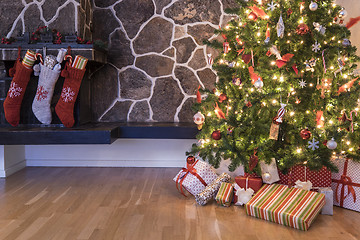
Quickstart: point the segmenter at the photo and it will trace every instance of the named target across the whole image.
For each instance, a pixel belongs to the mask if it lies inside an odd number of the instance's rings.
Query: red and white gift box
[[[195,195],[203,191],[206,186],[214,181],[218,176],[213,169],[212,166],[205,162],[200,160],[197,160],[192,164],[187,163],[187,168],[182,168],[178,174],[173,179],[176,183],[178,189],[184,196],[183,188],[193,195]]]
[[[309,169],[309,168],[305,166],[298,165],[293,167],[292,167],[289,172],[285,175],[280,172],[279,170],[279,174],[280,180],[278,183],[291,186],[294,186],[296,181],[299,180],[302,182],[310,181],[312,183],[312,187],[316,188],[323,187],[330,187],[331,185],[331,171],[324,167],[321,170],[317,171],[313,171]]]
[[[353,160],[342,158],[334,158],[332,161],[334,165],[336,165],[339,169],[338,173],[332,173],[332,188],[334,195],[334,205],[342,207],[360,212],[360,163],[352,161]]]

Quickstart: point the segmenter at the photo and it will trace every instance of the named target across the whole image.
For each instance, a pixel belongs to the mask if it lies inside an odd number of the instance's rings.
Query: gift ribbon
[[[347,174],[348,164],[349,159],[346,159],[344,164],[344,168],[343,173],[340,178],[339,180],[335,179],[332,179],[333,182],[337,183],[336,190],[336,201],[340,203],[340,207],[343,207],[344,201],[347,196],[351,194],[353,196],[354,202],[355,204],[356,200],[356,195],[355,191],[353,187],[360,187],[360,184],[356,183],[353,183],[351,178],[350,177],[345,174]],[[339,202],[338,190],[340,186],[341,183],[342,185],[340,193],[340,200]],[[345,197],[345,189],[346,185],[348,188],[348,193]]]
[[[197,170],[195,168],[196,163],[200,160],[198,160],[193,163],[194,164],[187,163],[187,167],[186,168],[182,168],[182,173],[185,173],[183,176],[180,172],[178,175],[176,182],[176,186],[179,192],[186,197],[186,196],[183,190],[183,182],[188,174],[190,173],[196,177],[197,177],[200,182],[201,182],[206,188],[207,184],[202,178],[202,177],[197,174]]]

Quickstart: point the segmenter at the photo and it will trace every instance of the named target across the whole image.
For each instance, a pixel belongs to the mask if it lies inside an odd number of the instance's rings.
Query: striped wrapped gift
[[[22,63],[26,68],[31,69],[34,64],[36,60],[36,54],[35,52],[31,50],[27,50],[27,51],[22,61]]]
[[[215,198],[216,202],[221,205],[224,206],[229,207],[233,198],[233,187],[231,183],[222,182],[222,183],[218,192]]]
[[[284,185],[274,184],[271,185],[265,184],[246,205],[246,212],[248,215],[298,229],[306,231],[319,213],[322,208],[325,204],[325,198],[324,194],[294,188],[290,188]]]
[[[85,69],[88,59],[79,55],[77,55],[76,57],[75,55],[74,63],[73,61],[72,67],[83,70],[84,69]]]

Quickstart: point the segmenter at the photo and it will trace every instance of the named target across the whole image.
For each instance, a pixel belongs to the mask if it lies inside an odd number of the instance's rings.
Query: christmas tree
[[[337,170],[331,162],[331,157],[340,154],[356,161],[360,161],[360,138],[357,113],[359,101],[358,91],[360,82],[356,76],[356,63],[360,58],[355,54],[356,50],[349,40],[351,26],[354,20],[345,25],[344,18],[347,14],[346,10],[331,0],[312,1],[306,0],[275,0],[271,1],[237,0],[239,8],[226,10],[228,14],[234,14],[234,18],[223,28],[216,31],[223,38],[223,42],[214,40],[206,43],[213,48],[221,49],[220,55],[214,59],[213,69],[217,71],[218,79],[215,89],[198,89],[197,102],[193,107],[196,112],[193,119],[201,130],[197,136],[198,141],[187,154],[198,155],[216,167],[225,159],[232,159],[229,169],[233,170],[242,163],[247,172],[250,166],[259,159],[268,163],[275,157],[279,169],[285,171],[298,164],[304,164],[314,171],[325,166],[333,171]]]

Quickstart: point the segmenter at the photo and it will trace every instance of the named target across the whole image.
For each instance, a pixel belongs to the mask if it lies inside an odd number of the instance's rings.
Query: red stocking
[[[74,105],[80,88],[81,82],[85,72],[85,69],[81,69],[75,68],[70,66],[69,61],[64,69],[61,74],[65,79],[62,91],[61,96],[55,108],[56,113],[60,119],[63,124],[67,127],[72,127],[75,121],[74,118]]]
[[[28,69],[22,63],[20,59],[20,51],[19,56],[15,63],[14,69],[10,69],[10,75],[14,75],[6,98],[4,102],[4,107],[5,117],[8,122],[13,126],[18,126],[20,119],[20,111],[21,105],[27,85],[30,79],[30,76],[32,72],[32,68]],[[13,72],[15,69],[15,73]]]

